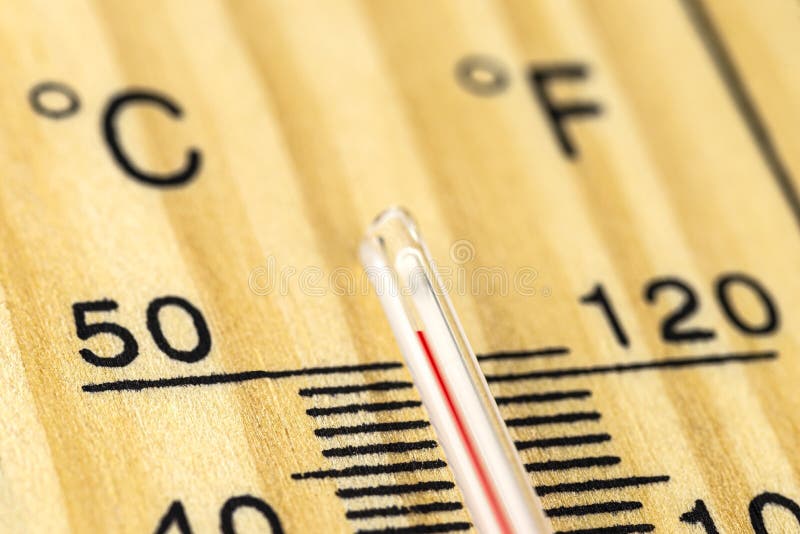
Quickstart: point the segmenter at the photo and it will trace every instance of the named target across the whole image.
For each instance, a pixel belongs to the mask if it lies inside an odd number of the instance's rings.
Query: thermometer
[[[476,526],[480,532],[509,534],[518,533],[540,534],[550,531],[537,498],[533,492],[515,447],[456,314],[436,271],[435,265],[411,216],[401,208],[389,208],[375,219],[361,245],[360,253],[363,264],[375,287],[390,324],[429,414]]]

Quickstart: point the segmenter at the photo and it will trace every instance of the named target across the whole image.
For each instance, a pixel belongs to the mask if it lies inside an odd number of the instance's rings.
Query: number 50
[[[146,311],[146,326],[158,348],[171,359],[189,363],[197,362],[207,356],[211,349],[211,336],[206,322],[200,310],[184,298],[176,296],[165,296],[151,300]],[[85,361],[93,365],[103,367],[123,367],[131,363],[139,354],[139,345],[133,334],[126,328],[116,323],[107,321],[87,322],[87,313],[112,312],[118,308],[118,302],[108,299],[95,301],[77,302],[72,305],[77,335],[81,340],[87,340],[99,334],[107,334],[117,337],[122,343],[122,350],[114,356],[101,356],[87,348],[80,349],[79,353]],[[172,346],[164,334],[160,321],[159,313],[166,306],[175,306],[185,311],[191,317],[197,336],[197,345],[189,350],[178,349]]]

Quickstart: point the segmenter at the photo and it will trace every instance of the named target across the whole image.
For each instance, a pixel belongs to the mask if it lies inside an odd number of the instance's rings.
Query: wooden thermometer
[[[30,1],[4,4],[0,25],[0,380],[0,533],[446,533],[800,533],[800,3],[796,0],[229,1]]]

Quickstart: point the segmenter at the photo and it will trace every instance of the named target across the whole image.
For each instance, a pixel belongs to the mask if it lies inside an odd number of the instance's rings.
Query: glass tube
[[[360,248],[361,260],[377,292],[392,329],[429,415],[477,530],[483,533],[547,533],[551,530],[538,499],[532,490],[522,463],[477,361],[442,285],[428,251],[411,216],[401,208],[390,208],[378,216],[370,226]]]

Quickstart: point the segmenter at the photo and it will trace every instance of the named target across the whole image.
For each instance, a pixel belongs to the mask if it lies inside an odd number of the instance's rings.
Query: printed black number
[[[719,307],[731,325],[746,335],[767,335],[776,332],[780,327],[780,314],[773,298],[763,285],[753,277],[742,273],[728,273],[718,276],[714,287]],[[672,276],[650,280],[645,287],[643,293],[644,300],[650,304],[655,304],[663,293],[674,293],[680,298],[680,303],[661,321],[661,336],[664,341],[669,343],[692,342],[710,340],[716,338],[716,332],[711,329],[691,326],[686,323],[699,311],[700,303],[696,291],[686,282],[677,277]],[[601,310],[618,343],[626,349],[629,345],[629,339],[625,329],[608,294],[602,284],[596,284],[591,291],[579,298],[582,304],[597,305]],[[734,305],[733,293],[737,287],[752,294],[760,304],[762,309],[762,318],[745,317]]]
[[[174,296],[166,296],[152,300],[148,306],[146,314],[147,327],[157,347],[170,358],[187,363],[194,363],[206,357],[211,349],[211,335],[207,324],[201,312],[185,298]],[[123,343],[122,351],[114,356],[101,356],[87,348],[80,349],[79,353],[85,361],[93,365],[103,367],[123,367],[131,363],[139,354],[139,345],[132,333],[127,329],[118,324],[110,322],[87,323],[86,314],[92,312],[107,312],[117,310],[118,302],[108,299],[95,301],[79,302],[72,305],[77,336],[83,341],[99,334],[108,334],[118,337]],[[189,350],[177,349],[171,345],[164,334],[158,313],[166,306],[176,306],[185,311],[192,319],[197,336],[197,345]]]
[[[611,302],[607,296],[602,284],[596,284],[592,291],[580,298],[580,302],[584,304],[596,304],[602,309],[607,321],[613,332],[618,343],[622,346],[627,348],[629,345],[629,339],[619,319]]]
[[[647,302],[652,304],[656,302],[659,293],[672,290],[682,296],[682,304],[671,313],[665,317],[661,324],[662,339],[667,342],[687,342],[713,339],[716,334],[711,330],[686,326],[685,322],[698,310],[698,301],[694,290],[678,278],[664,278],[654,280],[646,287],[644,295]]]
[[[166,534],[175,531],[181,534],[192,534],[193,532],[184,507],[181,501],[173,501],[166,513],[161,519],[153,534]]]
[[[87,348],[82,348],[79,352],[83,359],[93,365],[103,367],[122,367],[131,363],[137,356],[139,352],[138,344],[132,333],[125,328],[115,323],[107,322],[86,323],[86,314],[92,312],[107,312],[116,310],[118,306],[116,301],[106,299],[97,301],[80,302],[73,304],[73,312],[76,328],[76,334],[82,340],[87,340],[96,335],[105,333],[118,337],[123,343],[122,351],[114,356],[101,356]]]
[[[771,297],[767,291],[759,282],[745,274],[736,273],[723,276],[718,279],[716,285],[716,293],[719,303],[729,321],[745,334],[754,335],[761,335],[774,332],[779,326],[779,315]],[[754,324],[744,319],[732,304],[730,292],[731,286],[739,285],[752,291],[758,298],[764,310],[764,319],[761,324]]]
[[[763,515],[764,508],[768,505],[779,506],[791,512],[797,521],[798,530],[800,527],[800,506],[792,500],[776,493],[765,492],[757,496],[750,502],[749,509],[749,513],[751,521],[755,534],[770,534],[766,527]]]
[[[168,296],[155,299],[149,305],[147,309],[147,327],[159,349],[170,358],[188,363],[194,363],[206,357],[211,349],[211,338],[207,324],[200,311],[185,299],[175,296]],[[165,337],[159,319],[159,313],[164,306],[176,306],[186,311],[192,319],[198,338],[196,346],[190,350],[182,350],[174,348]]]
[[[767,528],[763,514],[766,506],[770,505],[782,508],[790,512],[796,520],[798,528],[800,528],[800,506],[794,501],[778,493],[765,492],[753,498],[750,502],[748,508],[751,524],[755,534],[771,534]],[[696,500],[693,508],[680,516],[680,521],[685,523],[701,525],[707,534],[719,534],[719,531],[705,503],[701,500]],[[786,532],[786,530],[779,531]]]
[[[280,534],[284,533],[279,517],[272,507],[261,499],[251,495],[242,495],[229,498],[220,509],[220,533],[225,534],[237,534],[234,519],[235,512],[241,508],[250,508],[260,513],[264,518],[269,526],[269,533],[274,534]],[[165,534],[176,530],[181,534],[193,534],[193,530],[182,501],[177,500],[172,502],[169,508],[156,526],[155,534]]]
[[[707,534],[719,534],[719,532],[708,509],[703,500],[696,500],[693,509],[680,516],[680,521],[689,524],[697,524],[702,526]]]
[[[272,534],[283,534],[283,530],[279,519],[272,507],[262,500],[256,497],[249,495],[243,495],[241,496],[233,497],[227,500],[220,512],[220,529],[223,534],[236,534],[234,523],[234,513],[240,508],[245,507],[254,509],[261,513],[264,517],[269,525]]]

